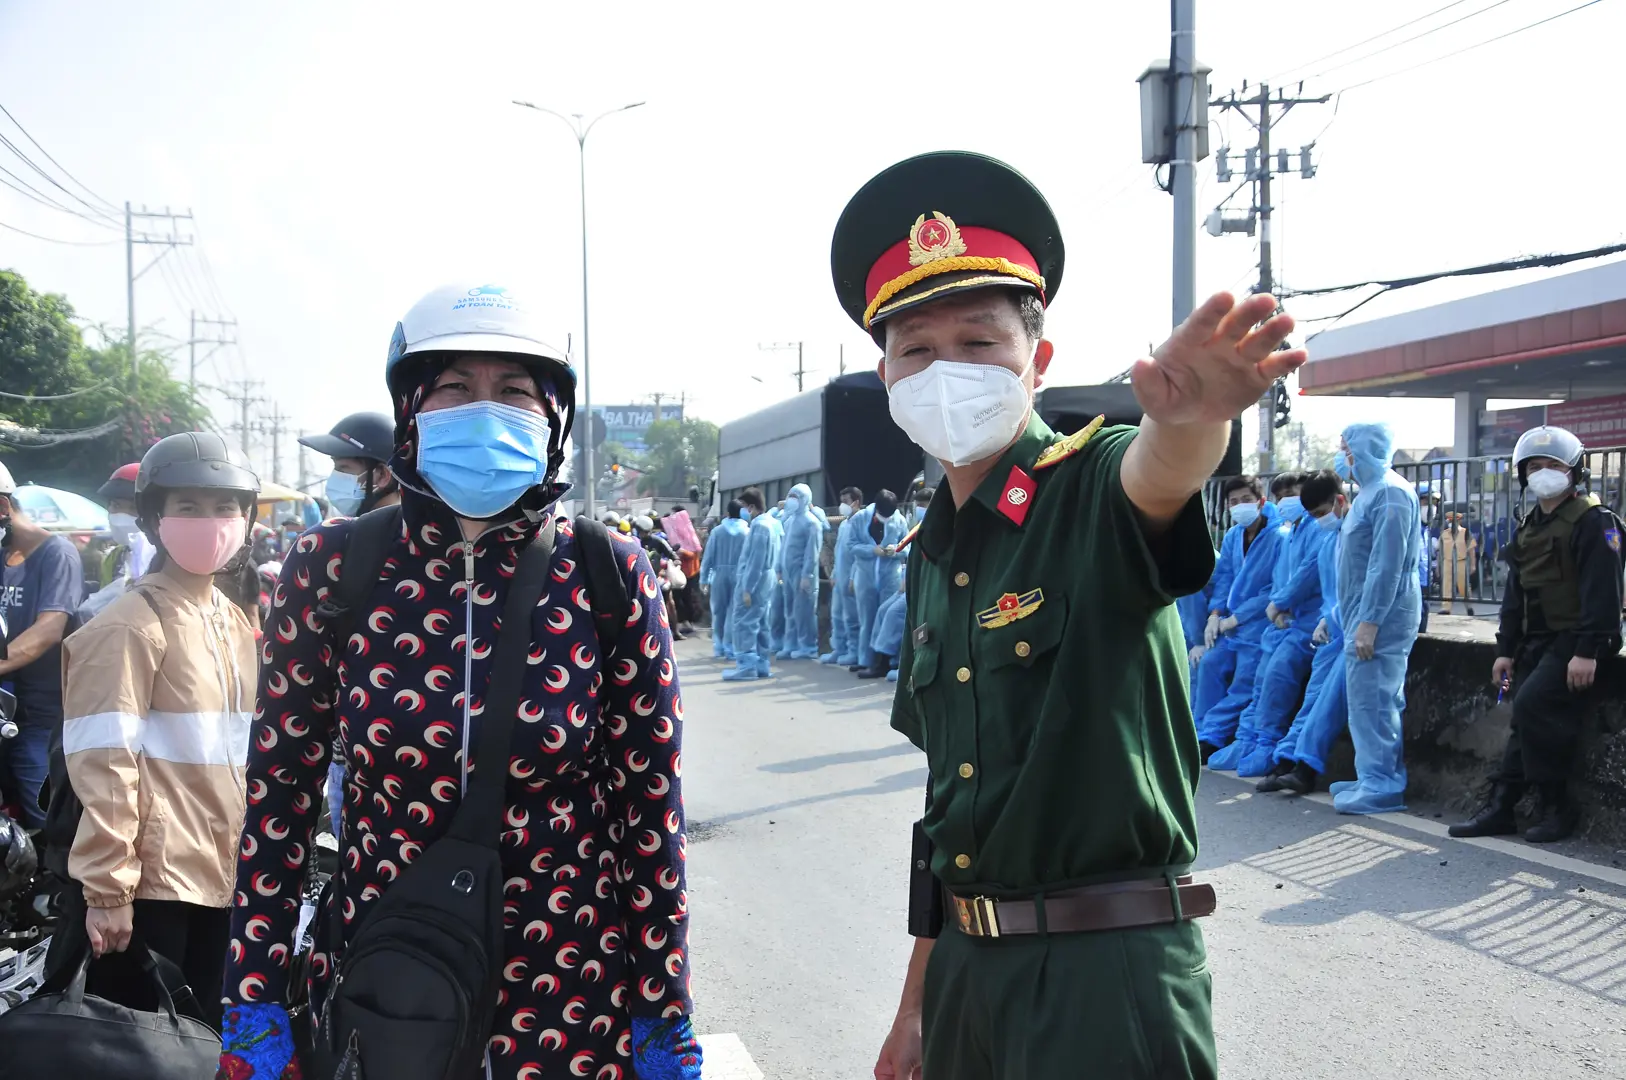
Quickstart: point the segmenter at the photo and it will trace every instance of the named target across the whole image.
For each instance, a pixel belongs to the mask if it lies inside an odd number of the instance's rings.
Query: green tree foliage
[[[662,420],[650,425],[645,434],[645,458],[647,470],[638,487],[641,495],[686,495],[688,488],[716,471],[718,459],[718,426],[705,420],[689,418],[681,420]]]
[[[188,387],[171,378],[164,355],[143,349],[133,390],[128,348],[123,342],[90,347],[73,321],[74,311],[65,297],[35,292],[20,274],[0,270],[0,392],[47,400],[26,400],[19,396],[0,397],[0,453],[16,479],[92,494],[116,467],[136,459],[156,440],[173,432],[200,429],[209,418]],[[103,427],[110,430],[92,439],[74,439],[52,434],[82,432]]]

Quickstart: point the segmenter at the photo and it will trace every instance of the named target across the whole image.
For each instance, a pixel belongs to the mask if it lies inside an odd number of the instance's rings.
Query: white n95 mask
[[[889,389],[889,415],[908,436],[928,454],[955,467],[965,466],[1003,450],[1020,432],[1029,412],[1029,395],[1021,376],[1000,365],[937,360],[921,371],[893,384]]]

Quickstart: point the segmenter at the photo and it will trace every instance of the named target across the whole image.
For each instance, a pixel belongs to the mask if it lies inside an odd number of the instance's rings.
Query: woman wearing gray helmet
[[[138,526],[158,550],[152,569],[63,644],[65,690],[62,750],[72,791],[83,807],[68,856],[68,874],[80,887],[84,911],[65,918],[61,951],[88,946],[99,957],[123,952],[137,933],[150,948],[181,966],[208,1021],[219,1026],[221,962],[225,952],[239,831],[245,807],[244,770],[256,656],[253,625],[215,586],[216,574],[247,559],[246,531],[260,483],[239,454],[213,433],[191,431],[162,439],[144,454],[135,484]],[[131,961],[95,964],[91,977],[114,999],[139,1001],[148,979]]]

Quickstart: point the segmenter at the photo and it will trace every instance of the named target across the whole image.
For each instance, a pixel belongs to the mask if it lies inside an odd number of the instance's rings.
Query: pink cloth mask
[[[193,574],[211,575],[223,568],[243,545],[246,533],[246,522],[242,516],[236,515],[228,518],[204,518],[169,516],[160,519],[158,532],[165,551],[183,569]]]

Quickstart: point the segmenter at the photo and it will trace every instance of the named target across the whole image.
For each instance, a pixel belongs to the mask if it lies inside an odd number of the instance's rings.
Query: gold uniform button
[[[971,858],[967,855],[962,853],[956,856],[954,861],[956,866],[961,869],[968,869],[971,864]]]
[[[971,778],[974,773],[974,768],[972,764],[968,763],[964,763],[959,766],[958,771],[960,777],[967,779]]]
[[[971,580],[967,573],[962,571],[956,574],[954,580],[955,585],[962,587],[967,586]]]
[[[1015,652],[1018,657],[1024,658],[1029,656],[1031,652],[1031,647],[1029,643],[1024,641],[1019,641],[1015,646]]]
[[[968,682],[971,677],[971,670],[966,667],[962,667],[957,670],[956,675],[957,680],[963,683]]]

